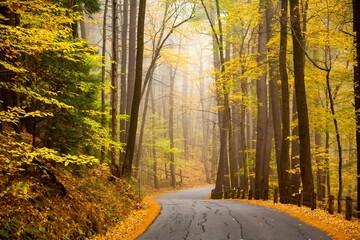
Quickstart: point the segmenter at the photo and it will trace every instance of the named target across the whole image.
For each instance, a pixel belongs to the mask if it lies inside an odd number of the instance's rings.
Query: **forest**
[[[103,233],[133,210],[143,208],[142,197],[154,190],[179,188],[205,184],[216,185],[210,195],[212,199],[233,198],[236,194],[244,198],[265,199],[279,198],[280,202],[297,204],[300,198],[304,206],[327,209],[331,198],[336,212],[343,213],[348,198],[352,216],[360,217],[360,63],[360,2],[354,0],[92,0],[0,0],[0,206],[0,239],[50,239],[60,235],[64,239],[81,239]]]

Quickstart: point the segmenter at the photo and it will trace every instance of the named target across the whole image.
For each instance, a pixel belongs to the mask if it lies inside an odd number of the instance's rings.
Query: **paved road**
[[[197,188],[168,194],[158,198],[157,200],[162,206],[161,213],[151,226],[147,230],[138,240],[221,240],[226,239],[243,240],[310,240],[331,239],[327,234],[296,219],[290,216],[275,210],[245,203],[231,201],[217,200],[202,200],[205,195],[209,194],[212,188]]]

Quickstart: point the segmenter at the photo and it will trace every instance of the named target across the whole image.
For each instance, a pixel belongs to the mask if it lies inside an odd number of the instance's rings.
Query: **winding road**
[[[225,240],[229,239],[238,240],[310,240],[332,239],[327,234],[292,217],[284,213],[275,210],[241,202],[218,200],[203,200],[204,196],[211,192],[212,187],[196,188],[168,194],[155,199],[160,203],[162,208],[160,214],[154,222],[138,240]]]

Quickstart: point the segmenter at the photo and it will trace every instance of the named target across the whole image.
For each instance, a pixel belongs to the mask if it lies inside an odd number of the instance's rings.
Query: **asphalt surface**
[[[173,193],[162,196],[156,199],[160,204],[162,208],[160,214],[154,222],[138,240],[221,240],[225,239],[244,240],[313,240],[332,239],[327,234],[292,217],[284,213],[271,209],[240,202],[220,200],[203,200],[204,196],[211,192],[212,187],[198,188]]]

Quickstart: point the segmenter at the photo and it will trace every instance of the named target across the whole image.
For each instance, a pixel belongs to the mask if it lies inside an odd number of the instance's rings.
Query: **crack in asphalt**
[[[240,221],[233,215],[232,214],[230,207],[226,206],[227,211],[229,216],[239,225],[240,231],[240,236],[241,238],[239,239],[244,239],[243,232],[243,227]]]
[[[264,220],[265,224],[266,224],[272,228],[274,228],[274,225],[273,225],[269,223],[267,218],[263,217],[261,218]]]
[[[191,211],[192,211],[191,218],[189,221],[189,223],[186,229],[187,232],[186,233],[184,238],[182,239],[186,240],[188,239],[190,232],[191,226],[194,220],[195,220],[196,214],[196,210],[195,212],[196,206],[196,201],[194,201],[194,203],[190,206],[192,206]]]
[[[207,221],[207,215],[205,211],[203,214],[202,212],[202,217],[203,221],[201,221],[198,223],[199,227],[200,225],[202,229],[202,233],[205,233],[205,224]]]

